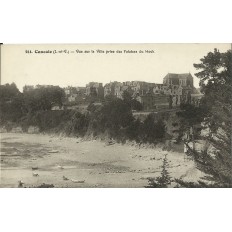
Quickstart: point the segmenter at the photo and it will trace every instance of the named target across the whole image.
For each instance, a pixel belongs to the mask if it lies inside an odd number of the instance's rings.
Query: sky
[[[191,73],[194,78],[194,86],[199,87],[199,80],[194,75],[197,71],[193,66],[194,63],[200,63],[200,59],[216,48],[220,51],[224,52],[230,49],[231,44],[214,44],[209,44],[99,44],[49,45],[2,45],[2,71],[2,84],[10,83],[14,82],[21,91],[24,85],[35,85],[39,84],[66,86],[83,86],[92,81],[106,83],[113,81],[123,82],[136,80],[157,83],[162,83],[164,76],[168,73]],[[38,51],[49,51],[52,53],[38,53]],[[128,50],[136,51],[138,53],[127,53]],[[98,54],[97,50],[103,51]],[[31,51],[31,53],[26,53],[26,51]]]

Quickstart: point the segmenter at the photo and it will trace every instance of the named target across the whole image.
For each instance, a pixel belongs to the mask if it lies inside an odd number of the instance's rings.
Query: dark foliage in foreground
[[[148,178],[148,182],[149,182],[148,186],[145,187],[149,188],[166,188],[170,185],[172,181],[168,171],[167,169],[168,167],[168,161],[166,155],[165,156],[163,160],[161,175],[159,177],[153,178]]]
[[[198,183],[184,181],[180,179],[175,179],[174,181],[177,185],[176,184],[176,188],[231,188],[231,185],[227,184],[222,184],[224,185],[213,183],[209,183],[201,181],[196,182]]]
[[[54,86],[50,87],[43,87],[31,90],[27,92],[23,93],[20,92],[17,87],[13,82],[12,84],[0,85],[0,123],[2,124],[7,122],[7,121],[16,123],[20,122],[23,117],[28,117],[28,115],[35,115],[39,112],[42,112],[50,110],[54,104],[62,106],[62,102],[64,95],[64,90],[59,87]]]
[[[220,53],[216,48],[213,52],[208,53],[205,57],[201,59],[201,63],[193,65],[199,72],[195,74],[200,80],[201,91],[205,94],[199,107],[195,109],[190,108],[185,110],[182,114],[186,127],[193,126],[195,123],[203,121],[206,126],[209,130],[208,134],[201,138],[200,138],[206,145],[205,149],[201,152],[195,150],[189,147],[188,153],[194,160],[198,169],[205,173],[207,175],[204,179],[211,184],[205,184],[205,182],[199,182],[198,184],[186,183],[180,180],[177,181],[180,186],[189,187],[232,187],[232,158],[231,151],[232,105],[232,51],[230,50],[224,53]],[[211,147],[211,151],[207,150]]]
[[[230,50],[224,53],[220,53],[216,48],[214,52],[210,52],[202,59],[200,64],[194,64],[194,67],[200,71],[195,74],[200,80],[201,91],[205,94],[201,101],[200,106],[196,107],[188,104],[181,106],[182,111],[178,114],[182,119],[181,123],[182,125],[181,130],[186,132],[190,128],[202,122],[209,131],[207,135],[197,138],[205,143],[205,148],[201,151],[197,151],[187,145],[188,149],[188,155],[192,157],[198,169],[207,175],[202,180],[196,183],[183,181],[182,179],[171,180],[176,183],[176,187],[201,188],[232,188],[232,157],[231,152],[232,104],[232,51]],[[163,163],[163,172],[159,178],[149,178],[149,187],[167,187],[169,186],[167,182],[168,178],[165,165]],[[189,140],[194,143],[194,137]]]
[[[62,88],[56,87],[40,88],[31,90],[21,94],[14,83],[10,85],[1,86],[1,99],[0,104],[1,108],[0,112],[1,124],[4,124],[6,129],[10,130],[13,126],[13,124],[22,126],[23,130],[26,132],[29,126],[38,126],[41,132],[63,133],[69,136],[89,136],[114,139],[119,142],[124,142],[127,140],[134,140],[140,143],[155,143],[162,140],[165,134],[165,127],[164,123],[160,118],[159,120],[153,115],[148,115],[147,119],[143,122],[134,118],[132,114],[132,109],[140,110],[142,106],[139,102],[131,98],[130,93],[124,92],[123,99],[115,98],[114,96],[110,96],[105,99],[102,106],[97,106],[92,103],[87,107],[87,112],[82,113],[77,110],[70,110],[52,111],[51,108],[53,104],[61,106],[64,95]]]

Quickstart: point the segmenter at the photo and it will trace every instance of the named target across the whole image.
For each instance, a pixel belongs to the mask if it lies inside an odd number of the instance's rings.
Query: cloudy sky
[[[105,45],[101,44],[79,44],[74,45],[2,45],[2,84],[15,82],[21,91],[24,85],[33,85],[40,84],[59,85],[63,87],[70,85],[75,86],[84,86],[91,81],[101,82],[104,84],[111,81],[130,81],[134,80],[161,83],[164,76],[168,73],[186,73],[190,72],[193,76],[197,72],[193,66],[193,63],[199,63],[200,59],[215,48],[218,48],[222,53],[230,48],[230,44],[109,44]],[[198,79],[194,76],[194,85],[198,88]],[[48,49],[52,53],[35,53],[35,51],[47,51]],[[127,53],[128,50],[137,51],[137,53]],[[26,53],[26,50],[31,50],[32,53]],[[98,54],[97,50],[105,51]],[[105,53],[110,50],[115,53]],[[64,52],[64,50],[69,51],[69,54]],[[83,54],[76,51],[83,51]],[[147,49],[151,53],[146,53]],[[89,53],[84,53],[84,51],[89,51]],[[121,51],[119,54],[117,51]]]

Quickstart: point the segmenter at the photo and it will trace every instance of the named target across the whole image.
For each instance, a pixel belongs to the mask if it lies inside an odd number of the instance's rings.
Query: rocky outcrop
[[[35,126],[29,126],[28,131],[26,131],[30,134],[35,134],[39,133],[39,127]]]
[[[0,133],[6,133],[7,131],[5,127],[1,128],[0,129]]]

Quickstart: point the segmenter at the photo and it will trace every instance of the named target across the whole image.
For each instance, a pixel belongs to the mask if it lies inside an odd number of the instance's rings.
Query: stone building
[[[121,98],[122,94],[121,92],[121,88],[123,85],[122,83],[115,81],[113,82],[112,82],[105,84],[104,89],[104,97],[111,95],[116,96],[120,98]]]
[[[172,98],[172,106],[177,106],[181,104],[182,103],[191,103],[191,94],[193,93],[194,89],[193,81],[193,77],[190,73],[176,74],[172,73],[168,73],[163,79],[163,85],[166,86],[164,93],[167,95],[170,95]]]
[[[67,102],[74,102],[72,103],[79,101],[77,100],[81,99],[85,98],[86,94],[86,88],[84,87],[77,87],[69,86],[64,88],[65,96]]]
[[[68,98],[68,102],[75,102],[77,99],[77,94],[71,94]]]
[[[138,101],[142,104],[143,110],[150,110],[155,109],[155,96],[153,94],[149,93],[149,94],[138,96],[136,98],[137,102]]]
[[[165,85],[180,86],[185,87],[189,87],[193,88],[194,87],[193,82],[193,78],[191,74],[190,73],[176,74],[172,73],[168,73],[163,79],[163,84]]]
[[[144,95],[139,96],[139,94],[135,99],[138,101],[142,104],[143,108],[143,110],[150,110],[161,109],[168,108],[169,104],[168,100],[168,96],[166,95],[156,95],[150,92]]]
[[[102,83],[94,82],[90,82],[90,83],[86,85],[86,96],[96,97],[99,98],[103,98],[104,96],[104,90],[103,85]]]

